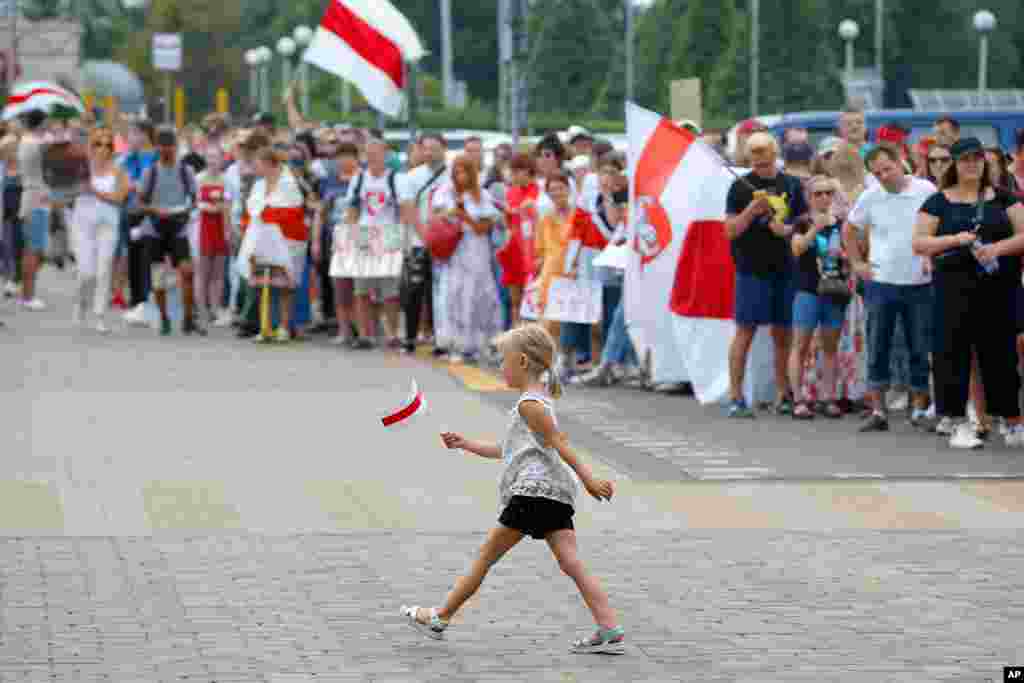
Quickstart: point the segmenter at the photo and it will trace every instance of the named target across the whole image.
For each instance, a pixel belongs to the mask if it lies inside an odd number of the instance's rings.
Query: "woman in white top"
[[[283,278],[272,277],[272,284],[279,292],[279,324],[274,334],[274,341],[287,342],[291,340],[290,326],[294,290],[299,288],[305,266],[308,235],[305,213],[305,201],[299,181],[283,162],[276,148],[266,147],[255,153],[252,168],[260,179],[255,183],[246,204],[250,223],[239,251],[238,260],[239,272],[253,285],[252,277],[261,277],[262,273],[253,272],[251,267],[270,267],[283,273]],[[258,336],[257,341],[269,341]]]
[[[93,130],[89,139],[90,182],[83,192],[75,201],[72,217],[74,251],[78,268],[78,286],[73,313],[76,324],[84,324],[91,298],[96,321],[95,329],[104,334],[109,331],[104,318],[112,297],[112,277],[115,249],[117,244],[120,207],[128,196],[130,185],[127,177],[115,162],[113,133],[109,128],[100,127]]]
[[[448,291],[446,313],[453,338],[452,362],[461,362],[465,356],[472,358],[485,349],[490,339],[501,331],[502,319],[496,283],[491,266],[491,250],[490,233],[499,215],[488,194],[481,190],[476,166],[467,156],[459,156],[453,163],[450,182],[433,195],[431,209],[436,214],[446,214],[459,221],[462,227],[462,235],[458,246],[448,262]]]

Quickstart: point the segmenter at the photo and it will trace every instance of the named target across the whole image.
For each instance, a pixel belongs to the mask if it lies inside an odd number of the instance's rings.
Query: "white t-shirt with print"
[[[870,242],[870,257],[875,281],[895,285],[917,285],[930,283],[930,276],[925,271],[925,259],[912,252],[913,229],[922,205],[936,190],[935,186],[927,180],[915,177],[908,177],[909,182],[901,193],[890,193],[880,183],[861,193],[849,216],[849,222],[868,231]]]
[[[359,199],[360,215],[357,222],[359,225],[372,226],[395,225],[399,224],[399,214],[398,207],[392,197],[391,188],[388,178],[392,171],[388,170],[379,177],[367,170],[362,172],[362,180]],[[360,183],[358,174],[351,181],[345,202],[349,207],[354,207],[356,202],[355,192]],[[399,178],[396,174],[394,186],[397,195],[399,191]]]

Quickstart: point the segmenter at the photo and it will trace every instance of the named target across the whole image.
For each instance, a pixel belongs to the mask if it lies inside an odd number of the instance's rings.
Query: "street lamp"
[[[270,106],[270,83],[269,72],[270,64],[273,58],[273,53],[269,47],[263,46],[256,49],[259,57],[258,62],[260,66],[260,89],[261,96],[260,109],[265,112],[269,112]]]
[[[974,14],[973,21],[974,27],[979,34],[980,39],[979,44],[979,65],[978,88],[979,93],[984,93],[987,87],[988,35],[995,30],[997,23],[995,15],[991,11],[985,10],[980,10]]]
[[[244,56],[244,60],[250,71],[250,87],[249,96],[250,106],[254,109],[258,107],[259,101],[259,93],[260,83],[258,69],[260,61],[260,56],[257,49],[250,49],[245,51]]]
[[[292,58],[296,51],[296,42],[289,36],[284,36],[279,39],[276,46],[278,52],[282,58],[282,76],[283,86],[282,91],[290,85],[292,78],[291,72],[292,68]]]
[[[308,64],[304,59],[300,59],[299,72],[302,94],[302,109],[306,116],[310,116],[310,98],[308,78]],[[312,41],[314,34],[313,30],[309,26],[301,25],[294,29],[293,33],[293,37],[297,45],[301,48],[307,47]]]
[[[852,79],[854,70],[854,42],[859,36],[860,29],[856,21],[850,19],[846,19],[840,22],[838,29],[839,36],[845,43],[845,70],[848,80]]]

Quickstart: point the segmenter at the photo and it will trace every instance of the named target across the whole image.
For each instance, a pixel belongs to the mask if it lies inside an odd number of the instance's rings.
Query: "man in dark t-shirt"
[[[804,219],[807,209],[800,179],[782,173],[777,167],[778,145],[774,137],[764,132],[751,135],[746,142],[746,152],[752,168],[751,173],[733,183],[727,196],[726,228],[736,269],[735,334],[729,353],[730,381],[730,402],[727,413],[731,417],[754,417],[743,396],[743,387],[746,365],[754,336],[759,326],[770,326],[774,344],[777,409],[781,414],[792,411],[792,393],[789,389],[786,369],[791,342],[792,310],[795,293],[794,268],[790,239],[796,222]]]

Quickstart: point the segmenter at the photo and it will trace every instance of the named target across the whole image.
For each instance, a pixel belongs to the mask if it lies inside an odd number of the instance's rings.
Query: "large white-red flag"
[[[400,116],[404,102],[405,71],[403,63],[418,61],[425,53],[418,36],[406,18],[387,0],[331,0],[312,41],[304,56],[304,60],[355,84],[373,108],[393,117]]]
[[[640,356],[651,353],[654,382],[691,382],[701,403],[721,401],[728,393],[728,348],[733,335],[735,271],[724,227],[726,194],[734,178],[718,155],[687,130],[657,114],[632,104],[627,107],[627,130],[629,138],[631,190],[631,225],[635,253],[627,270],[625,296],[627,326]],[[751,401],[771,396],[771,352],[765,335],[758,335],[748,363],[745,392]]]

